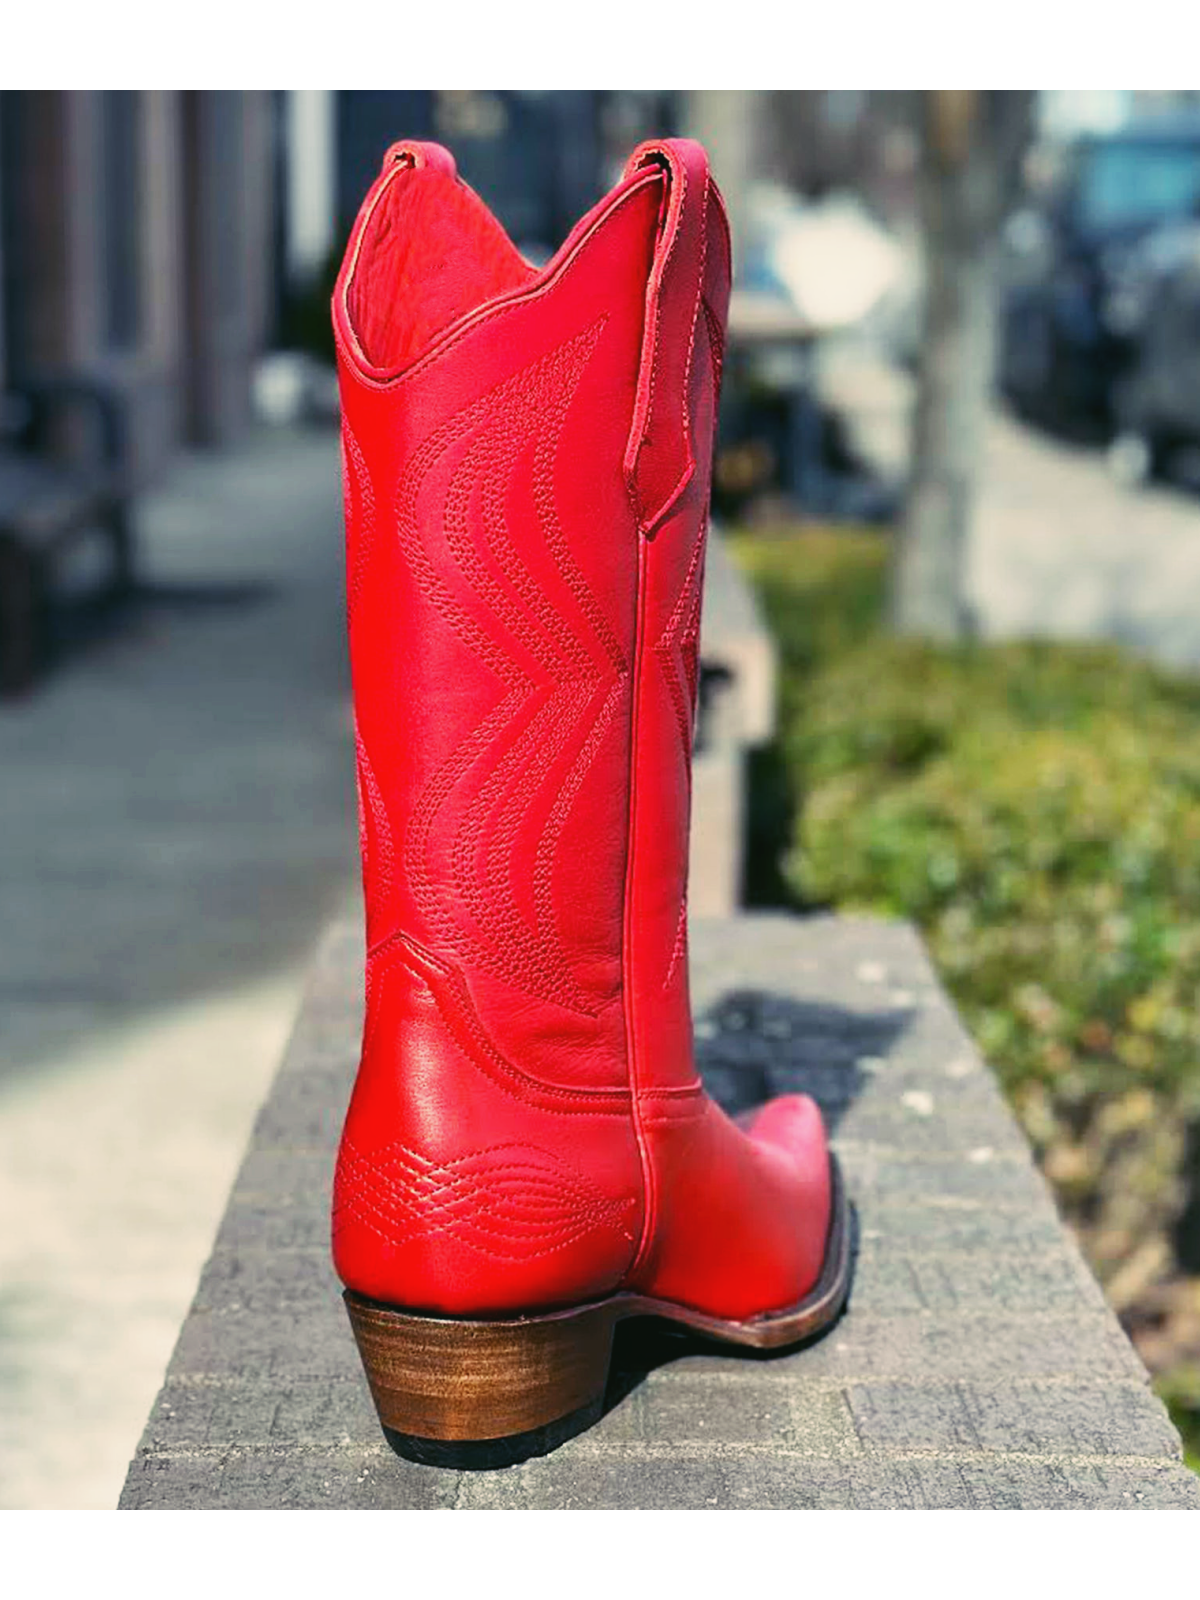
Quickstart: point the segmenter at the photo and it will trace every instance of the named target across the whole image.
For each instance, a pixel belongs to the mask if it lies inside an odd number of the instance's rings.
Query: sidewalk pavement
[[[110,634],[72,655],[29,699],[0,708],[0,1215],[0,1507],[112,1507],[196,1284],[253,1120],[291,1026],[308,957],[329,917],[357,906],[352,744],[343,615],[340,474],[335,433],[261,433],[234,455],[186,458],[138,509],[149,595]]]

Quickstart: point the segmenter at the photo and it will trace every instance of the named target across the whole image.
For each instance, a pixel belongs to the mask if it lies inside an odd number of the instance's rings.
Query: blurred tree
[[[1001,225],[1013,198],[1033,124],[1034,91],[959,91],[925,91],[920,100],[921,164],[919,198],[925,255],[926,297],[913,432],[911,479],[904,521],[898,538],[892,584],[892,619],[898,632],[948,640],[965,637],[971,624],[962,589],[966,549],[993,370],[996,254]]]

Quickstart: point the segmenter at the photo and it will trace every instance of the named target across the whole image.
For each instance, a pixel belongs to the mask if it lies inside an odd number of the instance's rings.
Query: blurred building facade
[[[331,276],[356,210],[390,142],[404,136],[439,140],[453,148],[463,176],[486,198],[521,249],[543,259],[614,180],[633,145],[648,136],[689,132],[707,143],[740,240],[747,194],[756,177],[775,178],[808,195],[851,188],[894,225],[911,225],[917,156],[914,93],[874,91],[422,91],[0,92],[0,392],[57,374],[92,376],[112,386],[128,403],[134,481],[151,478],[183,444],[221,445],[235,439],[250,419],[255,363],[276,336],[329,358],[328,295]],[[1049,134],[1178,104],[1184,93],[1044,93],[1042,129]]]
[[[250,421],[256,362],[281,332],[288,343],[295,299],[301,296],[308,327],[328,331],[328,284],[351,222],[389,144],[399,137],[433,138],[453,147],[464,177],[484,194],[521,248],[548,254],[613,179],[632,145],[651,134],[677,131],[678,95],[654,92],[394,91],[181,92],[177,91],[2,91],[0,95],[0,394],[55,376],[86,376],[110,387],[126,402],[133,483],[153,479],[180,446],[229,444]]]
[[[275,306],[277,107],[270,92],[5,92],[0,93],[0,391],[60,375],[82,375],[110,386],[126,403],[132,479],[145,482],[183,444],[221,445],[235,438],[249,418],[254,364],[270,338]]]

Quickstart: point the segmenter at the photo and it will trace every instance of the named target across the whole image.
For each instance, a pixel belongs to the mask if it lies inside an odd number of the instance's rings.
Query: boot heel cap
[[[602,1396],[555,1421],[517,1434],[493,1440],[461,1441],[431,1439],[405,1434],[384,1425],[382,1430],[389,1445],[398,1456],[415,1463],[455,1471],[487,1471],[505,1468],[548,1454],[593,1426],[603,1415],[604,1401]]]

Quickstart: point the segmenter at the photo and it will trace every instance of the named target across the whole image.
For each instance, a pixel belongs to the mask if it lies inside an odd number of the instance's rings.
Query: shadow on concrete
[[[172,616],[187,617],[197,613],[262,606],[278,595],[278,584],[251,580],[226,582],[135,583],[129,591],[117,594],[109,592],[84,596],[74,603],[57,608],[50,619],[48,672],[85,667],[89,651],[120,642],[122,635],[137,631],[148,619],[157,622]]]
[[[807,1093],[817,1100],[831,1133],[864,1084],[861,1059],[885,1056],[907,1025],[907,1014],[891,1009],[868,1014],[822,1003],[802,1003],[764,991],[740,990],[729,993],[696,1020],[698,1069],[710,1094],[731,1116],[745,1112],[780,1094]]]
[[[261,605],[279,593],[279,584],[264,580],[181,582],[170,583],[164,582],[138,584],[131,599],[133,605],[150,609],[161,609],[185,614],[216,608],[243,607]]]

